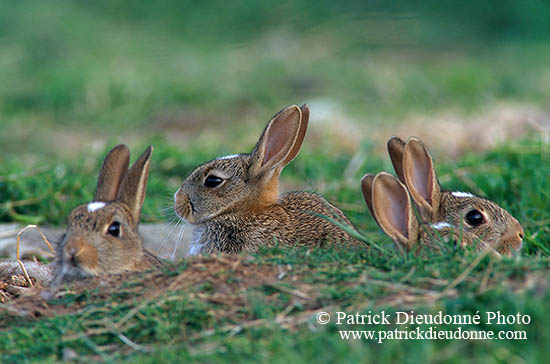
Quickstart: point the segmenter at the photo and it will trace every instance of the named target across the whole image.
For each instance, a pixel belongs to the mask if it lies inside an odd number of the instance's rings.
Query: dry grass
[[[117,293],[124,292],[125,298],[116,301],[117,305],[140,303],[136,308],[151,305],[158,305],[167,300],[179,299],[183,293],[186,298],[193,298],[218,305],[219,309],[214,313],[217,318],[230,318],[234,321],[246,320],[246,315],[242,316],[242,307],[248,304],[247,290],[260,286],[267,287],[274,291],[289,294],[292,298],[292,306],[298,303],[308,312],[330,309],[333,305],[325,308],[319,301],[319,292],[330,285],[311,281],[311,271],[306,267],[299,269],[267,262],[257,263],[253,257],[236,255],[220,255],[192,257],[167,270],[156,270],[143,273],[132,273],[95,278],[70,284],[55,289],[39,286],[30,288],[24,276],[13,277],[23,287],[28,287],[23,294],[12,296],[9,302],[0,308],[14,315],[36,318],[84,312],[85,308],[96,302],[111,299]],[[433,304],[438,301],[455,297],[460,293],[456,287],[464,281],[477,282],[480,275],[472,276],[472,272],[487,254],[479,254],[454,280],[423,278],[418,284],[406,284],[407,276],[396,282],[373,278],[364,272],[357,280],[342,281],[340,288],[353,288],[364,285],[380,287],[381,291],[379,297],[365,300],[359,305],[352,306],[353,310],[359,311],[368,306],[376,306],[408,308],[423,304]],[[488,291],[502,286],[509,287],[512,293],[520,294],[535,288],[539,295],[543,295],[548,291],[547,278],[549,270],[530,272],[525,279],[507,277],[505,272],[493,273],[491,263],[483,276],[481,291]],[[87,292],[86,299],[64,304],[52,303],[68,295],[81,295]],[[210,287],[207,291],[197,291],[196,288],[206,285]],[[266,296],[267,301],[276,299]],[[414,267],[409,274],[415,273]],[[175,274],[182,267],[186,268]]]

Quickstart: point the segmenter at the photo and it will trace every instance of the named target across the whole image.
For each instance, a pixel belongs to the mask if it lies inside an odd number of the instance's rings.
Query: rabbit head
[[[130,153],[126,146],[118,145],[109,152],[105,159],[99,176],[96,193],[93,202],[76,207],[69,215],[66,233],[57,248],[56,261],[56,275],[53,282],[57,283],[94,276],[140,270],[151,268],[146,259],[142,241],[137,230],[142,206],[145,198],[152,147],[148,148],[128,170]]]
[[[456,242],[459,238],[472,244],[477,243],[484,245],[472,234],[466,232],[459,236],[450,224],[444,223],[424,225],[419,222],[412,205],[408,191],[404,184],[395,177],[385,172],[381,172],[376,175],[368,174],[363,177],[361,183],[364,197],[372,216],[384,232],[394,240],[398,247],[416,251],[423,247],[439,249],[441,242]]]
[[[178,216],[195,225],[189,254],[222,252],[232,253],[257,251],[259,246],[272,244],[313,246],[318,247],[326,242],[333,243],[359,244],[342,229],[320,216],[329,216],[353,228],[342,212],[319,196],[308,192],[294,192],[279,194],[278,187],[280,174],[283,168],[297,156],[305,136],[309,115],[307,104],[300,107],[294,105],[286,108],[273,117],[263,132],[256,145],[250,154],[233,155],[216,159],[198,167],[186,178],[175,195],[175,211]]]
[[[199,224],[223,214],[255,211],[275,203],[278,198],[278,183],[281,170],[297,156],[303,142],[309,117],[309,109],[307,105],[300,106],[293,105],[284,109],[274,116],[268,124],[255,147],[251,153],[226,156],[208,162],[196,168],[184,181],[175,194],[175,211],[178,216],[194,224]]]
[[[388,142],[388,149],[394,168],[399,179],[406,187],[415,204],[422,222],[440,228],[461,230],[465,233],[461,243],[465,245],[472,243],[473,236],[500,253],[509,255],[521,248],[524,231],[519,222],[508,212],[490,200],[465,192],[454,192],[441,190],[432,158],[426,146],[418,138],[410,138],[406,143],[398,137],[392,137]]]

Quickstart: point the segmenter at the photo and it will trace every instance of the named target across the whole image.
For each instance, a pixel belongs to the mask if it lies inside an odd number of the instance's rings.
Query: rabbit
[[[357,244],[359,243],[339,227],[318,215],[327,216],[353,229],[352,225],[342,212],[318,195],[306,192],[294,192],[282,194],[278,192],[279,177],[282,169],[296,157],[304,140],[309,118],[309,107],[305,104],[301,106],[293,105],[282,110],[270,120],[254,148],[250,154],[240,154],[221,157],[201,165],[191,172],[174,195],[174,208],[177,215],[182,219],[195,226],[188,255],[219,252],[227,253],[254,252],[261,246],[299,244],[311,247],[333,242]]]
[[[522,246],[524,231],[520,223],[512,215],[492,201],[466,192],[454,192],[441,190],[436,173],[432,158],[426,146],[417,138],[410,138],[406,143],[398,137],[391,137],[388,142],[388,150],[398,179],[385,173],[379,176],[365,175],[362,180],[362,189],[365,200],[373,217],[387,234],[400,244],[411,250],[419,240],[423,245],[435,246],[435,241],[441,237],[458,241],[464,246],[477,244],[480,249],[489,247],[501,254],[510,256],[520,250]],[[409,201],[409,195],[415,203],[420,218],[419,222]]]
[[[161,260],[145,249],[137,230],[142,206],[145,198],[150,162],[153,149],[151,145],[128,170],[130,151],[125,145],[118,145],[111,150],[105,158],[100,173],[94,200],[90,203],[79,206],[72,210],[69,216],[67,229],[61,241],[56,248],[55,275],[50,285],[54,285],[88,277],[126,272],[146,270],[163,265]]]
[[[400,180],[386,172],[381,172],[376,175],[368,174],[363,177],[361,183],[364,197],[372,216],[384,232],[394,240],[398,247],[417,252],[423,247],[439,249],[441,242],[454,242],[460,239],[471,244],[479,242],[483,244],[472,232],[463,232],[460,236],[452,225],[445,222],[433,224],[423,224],[418,220],[410,200],[409,192],[406,187]]]

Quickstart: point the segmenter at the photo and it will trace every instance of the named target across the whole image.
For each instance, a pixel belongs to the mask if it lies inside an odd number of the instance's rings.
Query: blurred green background
[[[533,0],[484,2],[426,1],[224,1],[52,1],[4,1],[0,3],[0,221],[61,223],[71,208],[91,198],[99,164],[106,151],[119,142],[129,143],[135,157],[148,143],[156,146],[144,220],[162,220],[161,208],[170,206],[172,193],[191,168],[220,154],[250,151],[269,117],[288,104],[308,102],[312,110],[312,120],[302,154],[283,174],[284,189],[302,188],[318,190],[337,202],[361,224],[365,211],[357,186],[362,174],[390,167],[383,153],[384,142],[391,134],[421,136],[451,171],[460,163],[479,168],[477,158],[461,163],[457,156],[505,145],[508,137],[536,142],[531,153],[546,154],[542,125],[548,122],[550,91],[550,2]],[[476,187],[466,179],[442,175],[443,181],[496,199],[507,193],[495,194],[493,188]],[[492,184],[503,183],[498,175]]]
[[[62,225],[71,208],[92,199],[100,163],[108,150],[118,143],[129,144],[134,160],[149,143],[155,146],[142,222],[163,222],[173,219],[172,195],[192,168],[217,156],[250,151],[269,118],[288,104],[309,102],[312,118],[301,154],[282,173],[282,190],[304,189],[317,191],[344,211],[367,239],[387,249],[380,256],[375,249],[344,251],[336,249],[266,251],[253,259],[283,266],[295,280],[281,281],[283,288],[263,285],[244,292],[236,311],[232,299],[221,306],[217,288],[208,281],[148,302],[133,289],[150,286],[129,282],[110,298],[97,291],[63,295],[58,304],[80,307],[72,313],[32,321],[0,311],[0,352],[7,353],[4,362],[56,362],[66,359],[140,363],[189,361],[297,363],[352,362],[514,363],[543,362],[549,358],[548,294],[547,281],[550,251],[550,0],[450,1],[443,0],[351,1],[153,1],[99,0],[4,1],[0,1],[0,223],[12,222]],[[441,184],[446,189],[470,191],[498,202],[520,220],[526,231],[521,257],[497,261],[457,249],[417,256],[397,254],[368,213],[358,186],[362,174],[392,169],[383,145],[391,135],[419,136],[432,150]],[[427,304],[429,309],[462,314],[498,310],[531,314],[531,326],[508,326],[504,328],[528,330],[529,340],[440,341],[346,342],[338,339],[333,325],[324,330],[303,323],[287,330],[271,323],[277,317],[322,307],[383,309],[393,294],[391,286],[405,297],[394,306]],[[203,336],[208,330],[265,318],[266,324]],[[167,270],[166,280],[177,279],[188,263],[184,261]],[[315,287],[305,305],[294,296],[302,287]],[[121,330],[95,335],[91,331],[123,322]],[[425,292],[427,299],[411,297],[411,292]],[[456,294],[444,296],[450,286]]]

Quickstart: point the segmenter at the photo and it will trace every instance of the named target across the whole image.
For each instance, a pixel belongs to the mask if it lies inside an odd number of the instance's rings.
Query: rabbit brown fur
[[[362,181],[362,190],[370,212],[385,232],[397,242],[408,249],[416,248],[419,240],[424,245],[435,246],[441,238],[455,241],[460,240],[461,245],[477,245],[479,249],[491,248],[502,254],[510,255],[521,248],[524,231],[521,225],[512,215],[492,201],[464,192],[454,192],[441,190],[431,155],[425,145],[418,138],[410,138],[406,143],[397,137],[392,137],[388,142],[388,150],[397,175],[399,179],[385,173],[376,176],[366,175]],[[409,195],[415,203],[420,217],[418,222],[409,199]]]
[[[145,270],[161,265],[161,261],[156,256],[144,249],[142,241],[137,231],[142,206],[145,198],[152,148],[148,148],[129,169],[129,149],[123,145],[118,145],[111,150],[104,160],[98,181],[94,202],[76,207],[69,215],[66,233],[57,248],[56,261],[56,272],[53,284],[99,275]]]
[[[305,136],[309,115],[309,109],[306,104],[301,107],[294,105],[286,108],[273,117],[268,124],[254,149],[250,154],[241,154],[219,158],[197,167],[184,181],[175,195],[175,211],[178,216],[196,226],[189,254],[221,252],[232,253],[256,251],[259,246],[276,244],[287,245],[302,244],[308,246],[318,246],[325,242],[358,243],[340,228],[318,215],[328,216],[346,225],[352,226],[342,212],[317,195],[305,192],[298,192],[279,194],[278,186],[281,170],[297,156]]]

